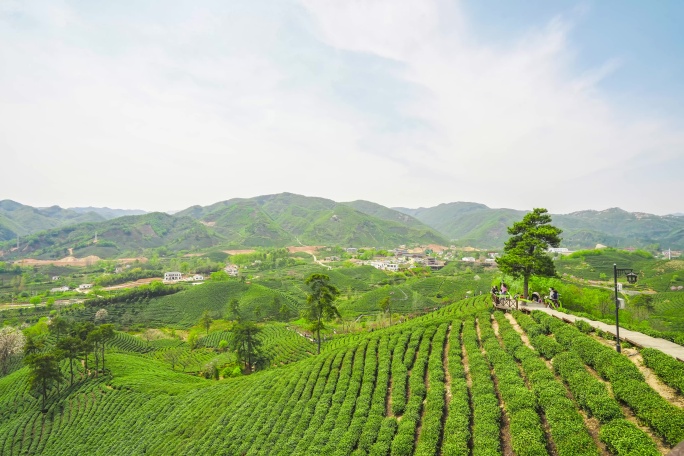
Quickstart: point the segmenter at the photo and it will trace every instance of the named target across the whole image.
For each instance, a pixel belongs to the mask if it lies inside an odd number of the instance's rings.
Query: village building
[[[233,264],[229,265],[227,265],[224,269],[224,270],[229,276],[233,277],[237,277],[239,273],[238,266]]]
[[[202,281],[204,280],[204,276],[200,274],[196,274],[193,276],[193,280],[196,281]]]
[[[165,272],[164,275],[164,281],[177,281],[182,279],[182,273],[180,272]]]
[[[86,283],[84,284],[80,284],[78,288],[79,288],[79,290],[91,289],[93,285],[94,284]]]

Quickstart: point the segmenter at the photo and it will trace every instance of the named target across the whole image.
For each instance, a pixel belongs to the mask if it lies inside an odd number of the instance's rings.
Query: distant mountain
[[[390,247],[401,244],[416,243],[446,243],[443,236],[413,218],[376,204],[368,202],[339,203],[323,198],[309,197],[288,193],[274,194],[247,199],[232,199],[204,207],[194,206],[179,212],[175,216],[186,216],[194,218],[209,226],[226,239],[229,244],[237,246],[274,246],[303,244],[308,245],[330,245]]]
[[[669,215],[679,217],[684,217],[684,213],[674,213]]]
[[[114,209],[106,207],[71,207],[73,208],[68,208],[68,210],[80,213],[88,213],[90,212],[98,214],[108,220],[113,219],[119,217],[133,215],[143,215],[149,212],[136,209]]]
[[[423,229],[427,226],[424,223],[412,216],[394,209],[388,208],[379,204],[368,201],[360,200],[342,203],[358,211],[378,218],[384,220],[401,223],[414,228]]]
[[[87,222],[98,222],[106,219],[95,212],[79,212],[54,206],[45,208],[37,208],[21,204],[11,200],[1,200],[0,205],[0,242],[31,234],[40,231]]]
[[[214,246],[221,243],[222,239],[214,234],[212,230],[201,223],[188,217],[177,217],[162,213],[151,213],[143,215],[119,217],[111,220],[95,223],[86,223],[49,230],[21,237],[18,249],[12,240],[0,245],[0,250],[4,252],[4,257],[10,259],[24,257],[43,259],[61,258],[71,254],[79,258],[94,255],[104,258],[142,254],[144,250],[163,246],[170,251],[192,250]]]
[[[590,248],[599,243],[610,246],[641,247],[655,244],[680,249],[684,248],[684,218],[672,216],[660,216],[642,213],[630,213],[618,208],[613,208],[602,211],[589,210],[565,214],[552,215],[553,223],[564,230],[562,245],[569,248]],[[440,232],[457,244],[488,248],[500,248],[508,237],[506,228],[522,218],[526,212],[512,209],[493,209],[481,204],[456,202],[444,204],[430,208],[409,209],[405,208],[394,208],[412,216]]]

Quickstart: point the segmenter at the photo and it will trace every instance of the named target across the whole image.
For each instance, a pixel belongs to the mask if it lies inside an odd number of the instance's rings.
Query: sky
[[[555,213],[614,207],[657,214],[684,212],[684,31],[684,1],[554,1],[331,0],[129,1],[0,0],[0,198],[35,206],[93,206],[168,211],[240,197],[289,192],[344,201],[364,199],[391,207],[428,207],[456,200],[517,209],[544,207]]]

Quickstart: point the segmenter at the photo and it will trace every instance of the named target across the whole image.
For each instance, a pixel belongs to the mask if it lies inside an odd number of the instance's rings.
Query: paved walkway
[[[664,339],[648,336],[639,332],[628,330],[620,327],[620,336],[621,340],[626,341],[636,346],[644,348],[652,348],[657,349],[681,361],[684,361],[684,347]],[[595,328],[611,334],[615,336],[616,332],[615,324],[611,325],[568,314],[544,307],[545,306],[529,304],[520,306],[520,310],[539,310],[571,323],[577,320],[581,320],[585,321]]]

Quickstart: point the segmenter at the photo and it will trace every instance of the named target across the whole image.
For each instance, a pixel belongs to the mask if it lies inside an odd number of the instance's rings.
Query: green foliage
[[[634,424],[624,419],[616,419],[601,427],[599,434],[601,441],[605,442],[611,452],[618,456],[658,456],[660,453],[654,442],[644,433],[639,430]]]
[[[318,354],[320,353],[321,339],[321,330],[325,328],[323,321],[334,317],[341,317],[340,313],[333,303],[340,293],[338,288],[331,284],[329,276],[322,274],[313,274],[304,281],[310,287],[311,291],[307,299],[307,309],[306,317],[311,325],[311,330],[317,333]]]
[[[549,247],[558,247],[561,241],[560,235],[562,231],[550,224],[552,219],[547,213],[546,209],[536,208],[530,213],[526,214],[522,221],[514,223],[512,227],[508,228],[508,232],[511,236],[504,246],[504,255],[497,259],[497,263],[501,271],[514,277],[522,277],[524,281],[523,294],[528,297],[528,280],[533,275],[552,277],[556,275],[554,264],[546,252]]]
[[[659,378],[664,382],[674,388],[684,395],[684,363],[673,358],[658,350],[649,348],[646,348],[640,351],[645,365],[654,371]]]

